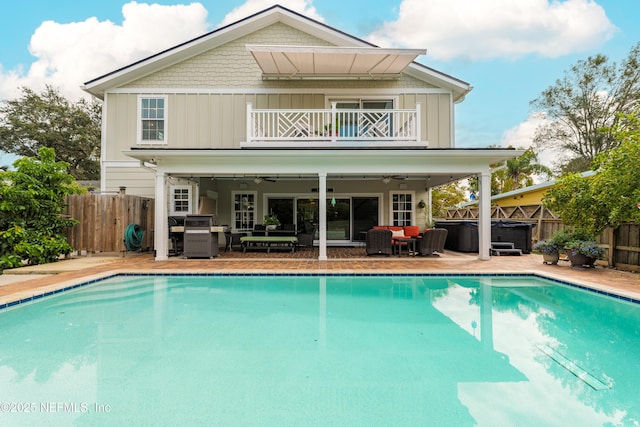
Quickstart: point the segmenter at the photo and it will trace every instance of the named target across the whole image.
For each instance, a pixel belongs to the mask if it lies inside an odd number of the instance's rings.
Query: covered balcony
[[[420,127],[421,105],[416,103],[416,109],[338,109],[334,102],[331,109],[298,110],[288,109],[255,109],[250,102],[247,106],[247,141],[242,143],[242,147],[293,147],[297,148],[316,147],[408,147],[427,147],[427,141],[421,141],[421,131]]]

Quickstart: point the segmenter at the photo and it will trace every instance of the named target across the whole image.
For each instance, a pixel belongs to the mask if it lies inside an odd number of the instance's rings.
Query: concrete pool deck
[[[263,273],[267,272],[280,273],[309,272],[321,273],[332,272],[357,273],[448,273],[455,274],[466,273],[532,273],[635,299],[640,301],[640,274],[615,270],[599,265],[595,268],[572,268],[568,261],[560,261],[558,265],[544,265],[541,256],[534,254],[519,256],[497,256],[485,261],[477,260],[477,254],[467,254],[448,251],[440,257],[382,256],[365,256],[363,248],[329,248],[327,261],[317,261],[317,250],[298,251],[294,254],[280,252],[264,253],[221,252],[219,257],[212,259],[185,259],[177,257],[164,261],[154,261],[152,254],[127,253],[125,257],[116,254],[73,257],[54,263],[7,270],[0,277],[0,305],[29,298],[33,296],[118,273]]]

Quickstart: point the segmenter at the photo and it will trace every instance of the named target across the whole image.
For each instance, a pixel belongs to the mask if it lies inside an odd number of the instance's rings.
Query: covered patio
[[[305,191],[295,193],[302,198],[312,196],[318,203],[316,260],[329,260],[328,248],[334,244],[328,236],[327,215],[329,202],[341,194],[345,197],[355,194],[370,195],[380,199],[379,222],[391,223],[388,190],[381,190],[391,181],[401,180],[398,188],[411,188],[419,200],[424,193],[428,207],[431,188],[476,175],[480,184],[479,248],[478,259],[490,259],[490,166],[518,155],[518,151],[511,149],[385,149],[371,150],[350,148],[338,149],[288,149],[284,148],[225,150],[197,149],[184,150],[141,148],[126,150],[125,155],[136,159],[155,172],[155,242],[156,260],[160,261],[168,258],[169,232],[168,228],[169,204],[168,184],[170,180],[181,179],[198,183],[216,181],[234,185],[237,180],[250,180],[251,185],[264,185],[255,191],[257,202],[267,200],[266,180],[270,182],[270,194],[292,194],[293,186],[303,186]],[[217,209],[224,214],[231,211],[232,200],[219,200]],[[268,212],[263,202],[262,207],[254,216],[259,219]],[[354,245],[356,240],[351,236],[350,240]],[[227,223],[231,223],[231,218],[227,217]],[[224,194],[232,194],[228,189]]]

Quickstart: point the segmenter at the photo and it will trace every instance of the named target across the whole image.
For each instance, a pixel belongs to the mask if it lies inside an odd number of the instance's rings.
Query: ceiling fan
[[[256,184],[259,184],[264,181],[271,182],[276,182],[276,179],[275,179],[268,177],[256,177],[255,176],[254,181]]]
[[[398,175],[394,175],[392,176],[384,176],[382,179],[382,181],[386,184],[387,184],[392,180],[396,180],[403,181],[408,180],[408,177],[406,176]]]

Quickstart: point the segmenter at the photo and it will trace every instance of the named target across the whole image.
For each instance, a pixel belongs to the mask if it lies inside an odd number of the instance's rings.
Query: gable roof
[[[120,86],[182,61],[273,24],[280,22],[319,38],[337,46],[379,48],[375,45],[298,13],[279,5],[275,5],[262,11],[160,52],[108,73],[85,82],[82,88],[87,92],[102,99],[106,90]],[[454,102],[460,102],[473,89],[470,84],[451,76],[416,62],[411,62],[404,72],[418,79],[452,91]]]

